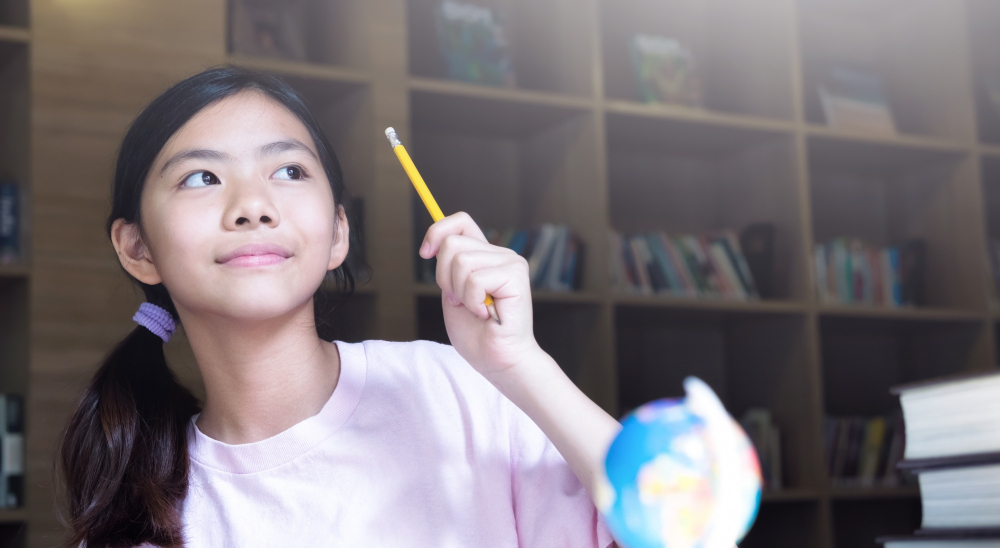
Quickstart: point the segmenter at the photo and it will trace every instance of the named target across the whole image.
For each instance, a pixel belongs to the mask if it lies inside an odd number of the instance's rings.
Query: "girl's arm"
[[[442,290],[442,303],[449,339],[460,355],[535,422],[561,454],[593,499],[606,450],[620,428],[620,424],[579,390],[552,358],[538,346],[533,334],[531,292],[527,261],[511,250],[489,244],[482,232],[468,214],[460,212],[436,221],[427,232],[419,253],[423,258],[437,257],[436,279]],[[487,293],[492,294],[502,325],[493,321],[483,303]]]

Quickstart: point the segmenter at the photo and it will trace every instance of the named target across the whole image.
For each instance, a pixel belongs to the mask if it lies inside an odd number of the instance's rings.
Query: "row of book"
[[[628,292],[644,294],[663,293],[691,297],[722,297],[745,300],[759,298],[753,276],[734,231],[728,231],[699,235],[670,235],[663,231],[629,234],[621,234],[613,230],[609,233],[612,287]]]
[[[540,227],[528,229],[486,229],[484,234],[491,244],[508,248],[516,252],[528,261],[531,288],[555,291],[573,291],[581,289],[583,281],[583,266],[586,253],[586,245],[582,239],[563,224],[543,223]],[[431,284],[436,283],[436,258],[418,261],[418,281]]]
[[[0,509],[9,509],[24,506],[24,472],[25,454],[24,431],[24,407],[23,396],[11,394],[0,394]]]
[[[939,546],[980,547],[1000,545],[1000,372],[992,371],[917,383],[892,389],[899,396],[905,420],[906,440],[904,459],[898,466],[916,475],[919,484],[922,508],[921,528],[910,537],[890,537],[878,539],[890,548]]]
[[[20,237],[19,192],[18,184],[8,181],[0,180],[0,264],[4,264],[16,262],[20,259],[19,241]]]
[[[783,466],[780,430],[773,420],[770,410],[763,408],[750,408],[744,413],[739,422],[752,442],[757,453],[761,469],[764,491],[780,491],[783,486]]]
[[[859,239],[842,237],[827,243],[817,244],[814,249],[814,260],[817,276],[818,299],[824,303],[857,303],[893,307],[924,304],[923,291],[926,245],[923,240],[908,240],[899,246],[879,247],[870,245]]]
[[[915,481],[913,477],[899,472],[897,465],[904,456],[905,432],[902,415],[897,414],[892,416],[860,417],[838,417],[828,416],[824,418],[824,447],[829,476],[833,485],[845,487],[894,487],[902,485],[912,485]]]

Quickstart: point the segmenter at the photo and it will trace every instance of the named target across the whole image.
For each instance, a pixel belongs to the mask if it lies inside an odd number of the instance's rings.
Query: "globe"
[[[727,412],[711,388],[699,379],[689,376],[684,382],[686,397],[682,399],[661,399],[642,405],[624,418],[621,430],[608,449],[596,496],[598,509],[622,548],[731,548],[747,533],[757,514],[761,493],[760,465],[751,441],[739,425]]]

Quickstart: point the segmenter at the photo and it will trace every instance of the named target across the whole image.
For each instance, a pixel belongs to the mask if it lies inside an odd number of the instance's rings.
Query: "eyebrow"
[[[232,160],[233,157],[224,152],[208,149],[193,149],[178,153],[165,162],[160,171],[160,176],[167,172],[169,168],[176,164],[189,159],[197,159],[210,160],[222,162]],[[293,150],[304,151],[314,158],[318,160],[316,154],[307,146],[299,140],[293,138],[274,142],[264,145],[258,150],[258,157],[275,155],[286,151]]]

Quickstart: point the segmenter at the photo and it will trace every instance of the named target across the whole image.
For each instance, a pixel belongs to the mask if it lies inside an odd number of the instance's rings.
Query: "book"
[[[889,487],[917,482],[913,475],[896,468],[902,457],[902,418],[899,414],[891,416],[854,417],[836,417],[828,416],[824,418],[823,441],[828,473],[833,485],[847,487]]]
[[[782,465],[782,452],[780,438],[780,430],[773,421],[771,413],[768,409],[760,408],[750,408],[744,414],[739,421],[753,444],[757,453],[761,468],[765,491],[778,491],[782,489],[783,482]]]
[[[701,83],[695,58],[690,49],[675,38],[649,34],[635,34],[629,42],[629,54],[636,81],[640,101],[652,103],[677,104],[694,107],[702,106],[702,94]]]
[[[818,86],[820,100],[827,124],[838,129],[890,135],[896,135],[895,124],[883,88],[881,79],[877,72],[866,68],[834,65],[822,72]]]
[[[304,31],[308,18],[304,0],[229,0],[229,51],[238,54],[302,61],[307,60],[307,50]]]
[[[25,457],[24,434],[24,405],[22,396],[12,394],[0,394],[0,508],[6,509],[24,506],[24,479]]]
[[[19,188],[17,184],[10,181],[0,180],[0,264],[14,263],[20,260],[20,219]]]
[[[815,244],[813,258],[817,276],[817,296],[822,303],[862,304],[893,307],[924,304],[924,284],[926,265],[926,245],[923,240],[908,240],[900,246],[881,247],[873,246],[855,238],[838,237],[826,243]]]
[[[445,61],[448,78],[473,83],[509,87],[514,87],[516,83],[505,27],[498,14],[491,9],[480,5],[452,0],[444,0],[439,3],[435,12],[435,24],[440,51]]]
[[[739,233],[739,243],[742,254],[745,258],[746,267],[754,283],[757,295],[763,299],[775,297],[774,270],[776,227],[773,223],[756,223],[746,227]]]
[[[615,289],[630,293],[647,294],[662,293],[687,297],[721,297],[745,300],[758,298],[755,284],[734,231],[714,232],[700,235],[684,234],[670,236],[661,230],[624,235],[612,229],[609,234],[611,254],[610,263],[612,284]]]
[[[954,531],[932,534],[928,533],[909,536],[889,536],[877,538],[877,542],[884,545],[884,548],[1000,548],[1000,534],[995,533],[991,536],[980,534],[975,534],[975,532],[965,533],[961,531]]]
[[[972,455],[915,461],[903,461],[900,466],[915,473],[919,481],[923,511],[922,529],[988,528],[1000,528],[1000,453],[981,455]]]
[[[1000,372],[970,374],[894,387],[891,391],[899,396],[905,420],[906,445],[904,453],[905,459],[910,460],[1000,452]]]

